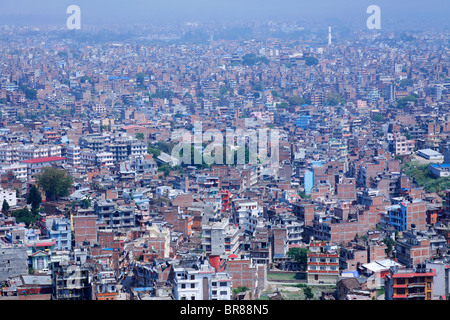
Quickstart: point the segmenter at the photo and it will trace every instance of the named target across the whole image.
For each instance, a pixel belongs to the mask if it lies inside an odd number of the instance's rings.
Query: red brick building
[[[258,288],[263,290],[266,286],[267,282],[267,269],[266,265],[262,265],[254,264],[251,259],[240,260],[234,259],[237,257],[232,254],[226,262],[226,270],[232,278],[232,288],[245,287],[254,290]]]
[[[81,244],[85,241],[89,241],[91,245],[97,243],[97,224],[96,226],[97,216],[95,215],[88,215],[86,216],[73,216],[72,218],[73,228],[75,236],[75,240],[76,244]]]

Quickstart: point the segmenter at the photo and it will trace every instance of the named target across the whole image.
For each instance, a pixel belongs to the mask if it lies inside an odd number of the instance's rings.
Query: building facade
[[[321,283],[336,284],[339,279],[339,252],[331,248],[328,242],[312,242],[309,246],[308,250],[307,265],[307,277],[308,283]]]

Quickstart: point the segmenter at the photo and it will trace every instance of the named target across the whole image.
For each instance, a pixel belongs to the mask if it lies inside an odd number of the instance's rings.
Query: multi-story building
[[[115,143],[110,143],[106,145],[106,151],[107,151],[113,154],[113,158],[115,162],[122,162],[127,160],[128,158],[128,144],[125,142],[113,142]]]
[[[110,167],[114,165],[114,161],[113,154],[110,152],[106,152],[106,151],[104,152],[100,152],[96,154],[96,164],[101,167]]]
[[[198,261],[196,256],[192,257],[188,257],[188,260],[182,261],[181,265],[173,267],[173,289],[175,300],[231,300],[232,277],[226,272],[218,271],[213,268],[206,259]]]
[[[43,146],[29,145],[24,145],[17,148],[17,160],[20,161],[35,159],[41,158],[54,157],[61,157],[62,153],[62,145],[47,145]]]
[[[255,260],[251,259],[241,259],[230,257],[226,263],[226,270],[232,278],[232,288],[245,287],[256,292],[266,289],[267,283],[267,264],[258,264]]]
[[[300,221],[299,220],[298,218],[292,215],[280,215],[279,214],[277,223],[280,227],[285,228],[286,228],[287,232],[287,237],[288,245],[297,245],[301,243],[302,243],[303,235],[304,228],[303,230],[304,223]]]
[[[154,287],[159,277],[158,269],[151,263],[135,263],[133,271],[134,277],[134,281],[137,287],[146,288]]]
[[[92,292],[91,275],[88,268],[73,264],[54,262],[51,267],[52,275],[52,300],[92,300]]]
[[[22,181],[26,181],[27,179],[27,165],[22,163],[10,163],[12,164],[7,164],[3,165],[0,167],[0,171],[5,173],[12,172],[13,176],[17,179]]]
[[[147,154],[147,143],[144,141],[130,141],[128,144],[127,148],[127,152],[129,156],[143,156],[143,155]]]
[[[428,261],[425,263],[426,269],[434,269],[436,272],[436,276],[434,277],[433,288],[433,293],[434,299],[441,299],[443,298],[447,300],[450,298],[450,292],[449,294],[450,286],[450,276],[449,278],[450,271],[450,267],[449,263],[450,261],[447,257],[447,259]]]
[[[136,173],[143,174],[148,174],[153,175],[157,174],[157,171],[158,167],[156,161],[152,158],[140,155],[140,156],[131,157],[129,158],[134,159],[134,165],[136,172]]]
[[[336,249],[332,249],[332,248],[328,242],[315,241],[315,242],[310,243],[308,250],[307,267],[307,277],[308,283],[323,283],[336,284],[339,279],[339,253]]]
[[[2,245],[0,248],[0,281],[4,281],[11,277],[15,277],[24,274],[28,274],[28,263],[27,246],[6,246]]]
[[[71,144],[66,147],[66,152],[67,164],[73,167],[77,167],[81,165],[81,149],[79,146]]]
[[[74,229],[75,244],[81,244],[86,241],[92,244],[97,244],[97,216],[93,214],[88,215],[77,215],[72,217],[73,231]]]
[[[431,241],[427,236],[421,235],[415,230],[410,231],[403,232],[403,239],[399,239],[396,243],[396,255],[398,262],[403,264],[408,267],[422,263],[426,260],[431,258],[432,253],[431,246]]]
[[[0,162],[5,163],[12,163],[18,161],[17,152],[18,145],[10,144],[11,143],[0,144]]]
[[[269,266],[272,261],[272,247],[270,243],[270,239],[269,230],[265,227],[257,227],[256,231],[250,241],[250,245],[248,250],[250,257],[255,263],[260,264],[264,264]]]
[[[410,201],[404,201],[396,205],[388,206],[387,211],[384,221],[392,226],[395,230],[400,231],[404,231],[408,229],[413,228],[419,230],[426,230],[426,201],[419,199],[415,199]]]
[[[34,158],[35,159],[24,160],[21,162],[27,165],[27,175],[30,180],[35,175],[41,173],[43,168],[48,167],[55,165],[61,165],[66,163],[66,157],[53,156],[52,157]]]
[[[396,134],[398,135],[394,135],[394,138],[392,142],[392,151],[393,151],[395,155],[407,155],[411,154],[414,150],[415,146],[415,141],[413,140],[408,140],[405,135]]]
[[[202,248],[207,254],[211,255],[220,256],[224,257],[229,255],[238,253],[239,249],[239,234],[240,236],[239,228],[229,223],[229,219],[223,219],[223,220],[215,222],[208,224],[202,224],[202,228],[201,232],[202,236]]]
[[[93,300],[116,300],[119,294],[117,285],[118,281],[115,275],[114,271],[111,270],[107,271],[103,271],[97,272],[94,276],[92,281],[93,293]]]
[[[63,217],[59,217],[57,218],[45,218],[45,229],[41,231],[43,236],[56,241],[55,249],[62,250],[72,250],[72,236],[70,222],[69,220]]]
[[[433,300],[433,280],[436,275],[435,269],[427,269],[424,265],[420,265],[416,268],[398,269],[391,269],[390,274],[385,277],[385,300]]]
[[[80,163],[83,167],[87,167],[96,166],[97,162],[96,161],[96,156],[97,152],[89,149],[82,149],[80,152]]]
[[[234,222],[239,225],[242,231],[252,234],[255,230],[258,222],[258,217],[262,216],[262,210],[256,201],[250,201],[241,199],[237,199],[233,202],[234,206]]]
[[[222,190],[218,192],[221,198],[221,211],[223,212],[227,212],[231,209],[232,205],[232,195],[230,191],[228,190]]]
[[[110,200],[100,200],[94,202],[94,212],[97,216],[99,221],[104,222],[108,228],[114,230],[127,229],[131,228],[135,226],[134,208],[126,206],[119,206],[114,202]]]
[[[105,151],[93,151],[88,149],[85,149],[81,150],[80,155],[81,165],[85,167],[97,166],[102,167],[110,167],[114,165],[114,157],[113,153]]]
[[[8,203],[10,207],[18,205],[17,204],[16,191],[14,190],[6,189],[2,189],[0,186],[0,203],[4,204],[3,203],[3,202],[5,199]]]
[[[445,214],[448,216],[450,216],[450,189],[447,189],[445,192],[445,200],[444,198],[445,206]]]
[[[109,142],[109,137],[99,134],[91,134],[89,135],[80,137],[79,140],[79,144],[80,148],[84,148],[89,149],[93,151],[100,152],[105,150],[105,145],[108,140]]]

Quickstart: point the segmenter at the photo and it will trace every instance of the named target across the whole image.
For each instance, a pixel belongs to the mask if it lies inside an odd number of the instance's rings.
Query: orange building
[[[433,294],[433,280],[436,275],[436,269],[425,269],[423,265],[419,265],[419,267],[414,269],[400,269],[392,272],[386,278],[386,283],[385,287],[386,293],[386,300],[432,300]]]

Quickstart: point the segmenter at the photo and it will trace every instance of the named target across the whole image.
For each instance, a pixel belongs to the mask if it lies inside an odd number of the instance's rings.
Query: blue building
[[[305,194],[309,195],[314,185],[314,171],[312,170],[305,170],[304,177],[304,184]]]
[[[322,161],[318,160],[316,161],[312,161],[311,164],[311,169],[309,169],[305,170],[304,177],[304,182],[305,194],[309,195],[311,190],[314,186],[315,181],[314,172],[314,168],[318,167],[322,167],[325,163]]]
[[[387,217],[386,222],[393,226],[396,231],[403,231],[407,229],[407,207],[402,203],[388,207],[387,212]]]
[[[56,240],[55,249],[62,250],[72,250],[72,237],[70,223],[69,219],[63,218],[51,218],[46,220],[46,238]]]
[[[301,115],[300,118],[296,119],[296,126],[304,129],[308,127],[311,121],[311,116],[309,115]]]

